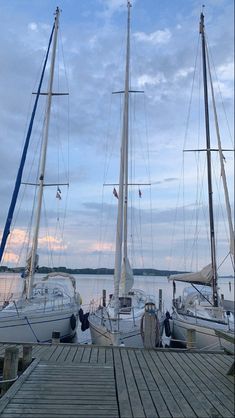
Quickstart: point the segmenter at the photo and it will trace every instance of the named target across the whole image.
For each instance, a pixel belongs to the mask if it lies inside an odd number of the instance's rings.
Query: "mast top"
[[[55,16],[55,19],[58,17],[61,11],[61,10],[57,5],[56,10],[54,14]]]
[[[200,15],[200,19],[199,32],[200,34],[204,33],[204,16],[203,12],[205,7],[205,5],[202,5],[202,11]]]
[[[132,7],[132,5],[130,1],[128,0],[127,2],[127,6],[128,8]]]

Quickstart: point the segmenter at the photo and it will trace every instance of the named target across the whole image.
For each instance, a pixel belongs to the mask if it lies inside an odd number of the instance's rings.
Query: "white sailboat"
[[[206,139],[207,167],[208,193],[210,233],[211,263],[197,272],[173,275],[169,278],[173,283],[173,301],[172,330],[174,338],[185,343],[187,339],[187,334],[188,330],[195,330],[193,343],[194,347],[201,349],[219,348],[222,346],[234,351],[234,320],[232,312],[225,311],[221,300],[218,294],[218,271],[217,266],[216,243],[213,208],[212,174],[211,163],[211,152],[208,97],[208,84],[210,85],[217,140],[221,174],[224,192],[229,231],[230,246],[229,251],[234,272],[234,232],[232,220],[232,215],[225,172],[223,152],[221,144],[217,113],[215,104],[215,100],[210,68],[207,45],[205,37],[204,14],[201,12],[200,27],[202,46],[203,80],[204,88],[204,96]],[[176,281],[184,282],[192,285],[185,288],[182,296],[176,298]],[[209,74],[209,84],[207,80]]]
[[[76,332],[78,313],[81,301],[80,296],[76,289],[76,281],[72,276],[65,273],[51,273],[39,281],[35,277],[35,271],[38,264],[38,257],[37,253],[40,222],[43,196],[43,190],[46,185],[45,180],[45,170],[50,117],[53,92],[53,85],[57,38],[59,23],[60,10],[57,8],[46,57],[31,119],[15,187],[11,204],[9,210],[6,225],[3,234],[1,245],[1,258],[3,254],[8,235],[10,234],[10,226],[18,193],[20,187],[24,164],[26,157],[27,149],[33,124],[33,120],[40,94],[47,95],[47,101],[40,160],[39,177],[37,183],[37,204],[35,216],[35,222],[32,246],[27,261],[27,265],[23,277],[24,283],[21,297],[18,300],[8,301],[0,311],[0,342],[45,342],[51,340],[53,332],[58,332],[61,339],[72,337]],[[41,93],[41,87],[51,44],[52,46],[50,70],[47,93]]]
[[[144,313],[146,303],[149,299],[143,290],[133,289],[134,283],[134,277],[128,256],[128,227],[127,223],[128,219],[128,148],[129,126],[129,100],[130,88],[129,73],[130,51],[130,12],[131,4],[129,0],[127,3],[128,12],[127,19],[127,36],[126,59],[124,103],[120,163],[118,199],[118,209],[116,233],[115,267],[114,276],[114,293],[110,298],[106,306],[104,306],[92,309],[89,316],[89,321],[92,343],[100,345],[110,345],[141,346],[143,345],[140,328],[141,320]]]

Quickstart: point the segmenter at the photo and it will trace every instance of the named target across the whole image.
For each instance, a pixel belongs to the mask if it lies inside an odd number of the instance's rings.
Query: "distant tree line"
[[[114,275],[114,269],[104,268],[98,268],[94,269],[90,268],[77,269],[79,268],[73,269],[67,268],[63,266],[51,268],[44,266],[38,268],[37,272],[43,274],[47,274],[51,272],[65,272],[70,274],[74,274],[105,275]],[[181,271],[169,270],[160,270],[148,268],[143,268],[141,269],[133,269],[134,275],[147,276],[167,276],[171,274],[183,273]],[[20,273],[25,269],[23,267],[11,268],[4,266],[0,266],[0,272],[13,272]]]

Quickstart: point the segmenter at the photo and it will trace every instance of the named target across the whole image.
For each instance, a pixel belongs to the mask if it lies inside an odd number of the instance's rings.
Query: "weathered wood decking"
[[[34,360],[29,367],[19,378],[0,401],[0,416],[4,418],[71,417],[93,418],[98,417],[145,418],[166,417],[234,417],[234,392],[233,377],[226,374],[233,361],[233,357],[220,353],[210,353],[162,350],[152,350],[88,346],[82,346],[73,344],[45,345],[38,344],[33,346],[33,354]],[[0,345],[0,357],[3,357],[6,345]]]

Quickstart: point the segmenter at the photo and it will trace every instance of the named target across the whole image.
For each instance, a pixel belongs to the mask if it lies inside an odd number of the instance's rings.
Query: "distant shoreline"
[[[61,267],[51,268],[43,266],[37,269],[37,273],[46,274],[53,272],[65,272],[69,274],[73,274],[102,275],[114,275],[114,269],[104,268],[94,268],[70,269],[65,267]],[[143,269],[133,269],[134,275],[145,276],[168,276],[174,274],[182,273],[184,272],[172,270],[160,270],[148,268]],[[10,268],[6,266],[0,266],[0,273],[6,272],[13,273],[21,273],[24,271],[24,267]]]
[[[104,268],[94,268],[70,269],[63,266],[51,268],[44,266],[37,268],[36,273],[43,274],[47,274],[53,272],[61,272],[70,274],[93,275],[114,275],[114,269]],[[134,276],[158,276],[158,277],[162,276],[167,277],[171,275],[184,273],[188,273],[184,271],[170,270],[162,270],[147,268],[141,269],[133,269]],[[6,267],[8,266],[0,266],[0,273],[17,273],[21,274],[24,270],[24,267],[10,268]],[[226,274],[220,277],[232,279],[235,277],[234,276]]]

